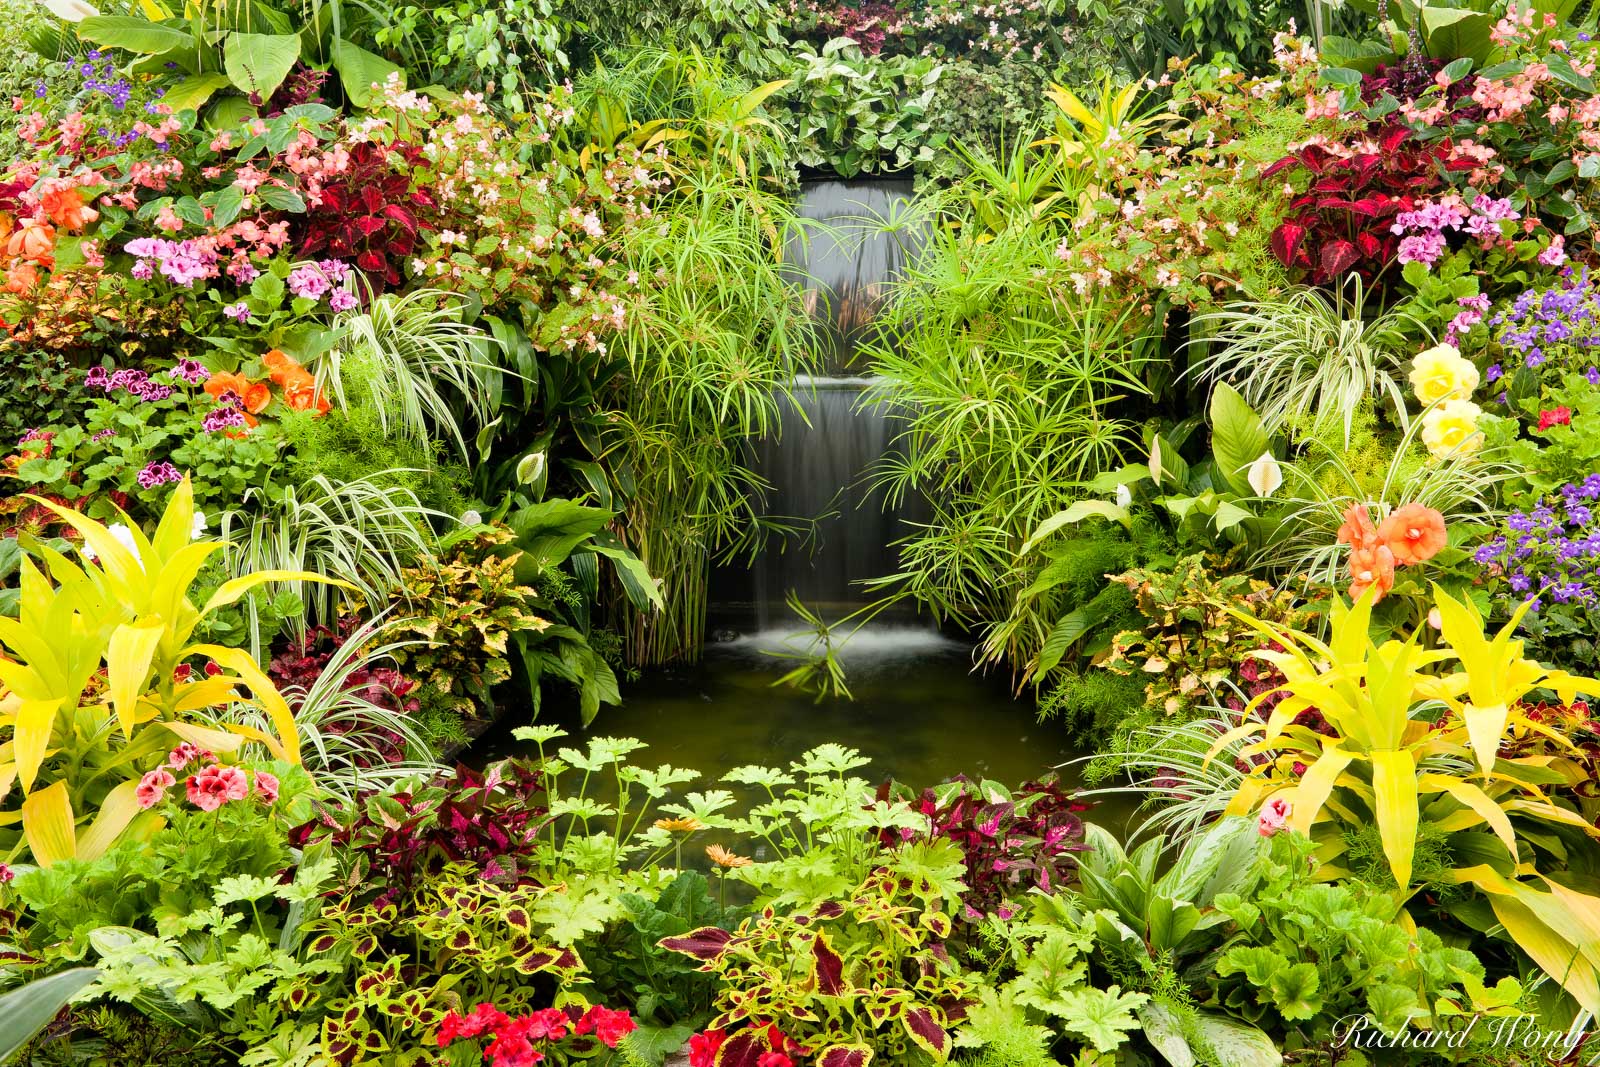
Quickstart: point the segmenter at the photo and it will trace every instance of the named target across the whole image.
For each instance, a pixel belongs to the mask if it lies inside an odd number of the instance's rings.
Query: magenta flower
[[[1257,830],[1261,836],[1270,838],[1286,827],[1293,810],[1291,803],[1281,797],[1274,797],[1265,804],[1258,819]]]
[[[223,314],[237,322],[242,323],[246,321],[250,316],[250,310],[244,302],[240,301],[229,305],[223,308]]]
[[[290,273],[287,280],[288,287],[295,296],[313,299],[319,299],[333,287],[327,276],[316,266],[308,265],[297,268]]]
[[[182,480],[182,475],[174,465],[168,461],[152,461],[137,476],[138,483],[142,488],[151,489],[167,483],[175,483]]]

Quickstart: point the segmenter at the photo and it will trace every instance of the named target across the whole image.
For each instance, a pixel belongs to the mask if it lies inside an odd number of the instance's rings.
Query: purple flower
[[[319,299],[330,290],[331,284],[327,276],[314,265],[307,265],[294,269],[289,275],[287,281],[288,288],[297,297]]]
[[[190,384],[198,384],[205,381],[210,377],[210,373],[204,365],[194,359],[182,358],[169,374]]]
[[[182,475],[173,464],[167,461],[157,462],[153,461],[137,474],[138,483],[142,488],[151,489],[167,483],[175,483],[182,480]]]
[[[250,316],[250,311],[247,305],[242,301],[225,306],[223,309],[223,314],[239,323],[245,322]]]
[[[1487,368],[1486,373],[1486,383],[1492,383],[1499,380],[1503,375],[1503,370],[1500,363],[1494,363]]]
[[[1600,367],[1590,366],[1586,371],[1584,376],[1590,385],[1600,385]]]
[[[97,441],[101,441],[109,438],[115,435],[115,429],[107,428],[92,435],[92,440]]]
[[[329,300],[331,309],[336,312],[342,312],[354,309],[359,304],[356,296],[348,290],[340,288],[334,291]]]
[[[202,420],[202,428],[204,432],[214,433],[230,428],[247,426],[246,421],[242,412],[233,406],[219,406],[208,413]]]

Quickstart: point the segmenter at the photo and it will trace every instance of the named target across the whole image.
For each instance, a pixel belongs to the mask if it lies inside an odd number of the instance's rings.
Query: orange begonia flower
[[[271,390],[263,383],[250,381],[241,375],[231,372],[219,372],[211,375],[204,386],[204,391],[214,398],[219,399],[226,393],[231,393],[239,398],[247,415],[260,412],[266,408],[271,400]]]
[[[303,378],[294,380],[284,387],[284,399],[291,409],[297,411],[312,411],[314,415],[319,417],[328,413],[331,409],[331,405],[316,386],[314,379],[308,374],[303,373]]]
[[[55,243],[54,228],[40,219],[29,218],[21,220],[20,228],[10,234],[4,250],[8,256],[36,261],[49,268],[54,263],[52,254]]]
[[[1395,556],[1388,546],[1380,543],[1370,547],[1359,547],[1352,550],[1349,562],[1351,579],[1350,596],[1352,600],[1358,599],[1371,586],[1377,586],[1377,592],[1373,599],[1373,603],[1380,601],[1394,585],[1395,573]]]
[[[289,381],[296,372],[300,372],[302,368],[298,362],[280,350],[271,349],[263,357],[263,361],[273,382],[281,387],[286,387]]]
[[[71,232],[81,232],[89,223],[98,219],[98,212],[90,208],[86,207],[80,194],[76,189],[49,190],[41,196],[40,202],[47,215],[55,225]]]
[[[1337,533],[1337,543],[1348,545],[1356,549],[1369,547],[1378,541],[1378,534],[1372,523],[1369,511],[1365,505],[1357,503],[1352,505],[1343,512],[1344,520]]]
[[[31,294],[37,287],[39,282],[37,269],[34,263],[26,261],[20,261],[12,264],[5,274],[4,291],[21,295]]]
[[[1423,505],[1412,502],[1397,509],[1379,527],[1378,536],[1392,552],[1398,565],[1408,565],[1421,563],[1435,556],[1448,543],[1444,519],[1439,511]]]

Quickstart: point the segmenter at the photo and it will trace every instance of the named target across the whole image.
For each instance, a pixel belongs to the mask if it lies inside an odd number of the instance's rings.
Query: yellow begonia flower
[[[1415,358],[1409,378],[1418,399],[1425,406],[1449,398],[1468,401],[1479,383],[1479,372],[1471,362],[1462,357],[1454,345],[1442,344],[1418,354]]]
[[[1481,410],[1478,405],[1467,400],[1449,399],[1428,411],[1422,419],[1422,438],[1431,455],[1438,458],[1475,453],[1483,445],[1484,435],[1476,429]]]

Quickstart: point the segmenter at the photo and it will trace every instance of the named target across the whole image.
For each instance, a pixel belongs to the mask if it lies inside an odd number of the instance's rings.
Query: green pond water
[[[783,767],[811,747],[832,741],[858,750],[873,762],[857,773],[874,781],[892,778],[920,789],[962,773],[1014,785],[1055,771],[1066,782],[1077,783],[1077,766],[1060,766],[1084,754],[1073,748],[1059,724],[1038,722],[1032,700],[1012,698],[1004,678],[972,672],[971,647],[927,630],[888,628],[861,631],[839,653],[853,698],[815,701],[810,693],[772,684],[794,664],[769,654],[784,647],[804,649],[806,640],[771,631],[708,646],[701,665],[652,673],[623,688],[623,706],[604,708],[586,731],[566,723],[573,735],[560,743],[571,744],[582,735],[635,737],[651,746],[631,758],[646,767],[666,763],[702,772],[701,788],[736,766],[754,764]],[[485,738],[473,751],[490,756],[533,753],[502,733]],[[1114,827],[1126,823],[1127,803],[1104,804],[1089,818]]]

